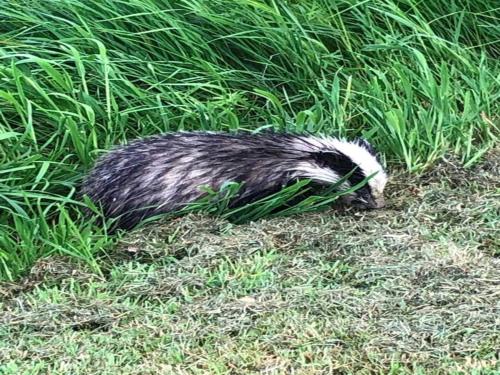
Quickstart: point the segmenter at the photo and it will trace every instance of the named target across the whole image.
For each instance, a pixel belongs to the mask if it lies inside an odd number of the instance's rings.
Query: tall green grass
[[[472,165],[497,141],[500,100],[500,9],[497,1],[439,0],[432,1],[342,0],[275,1],[271,0],[134,0],[130,1],[64,0],[4,0],[0,7],[0,278],[13,279],[26,270],[37,258],[54,252],[71,254],[91,262],[97,252],[110,245],[113,239],[80,217],[80,203],[73,198],[81,177],[103,150],[132,138],[167,131],[199,129],[231,131],[271,127],[282,130],[319,132],[343,136],[364,135],[386,154],[387,159],[416,172],[430,166],[446,152],[455,152],[468,165]]]

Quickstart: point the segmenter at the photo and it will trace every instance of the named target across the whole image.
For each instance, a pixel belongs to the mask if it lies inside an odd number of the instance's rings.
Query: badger
[[[231,202],[231,207],[238,207],[277,192],[298,180],[307,179],[319,186],[330,186],[344,180],[341,186],[343,190],[366,181],[363,187],[342,197],[346,204],[364,208],[384,208],[384,192],[387,176],[374,149],[366,140],[359,138],[349,141],[328,136],[274,133],[179,132],[153,136],[133,141],[127,145],[116,148],[100,158],[83,182],[81,193],[102,207],[103,217],[115,219],[116,228],[130,229],[146,218],[178,210],[202,197],[207,192],[199,187],[208,186],[215,191],[228,182],[241,183],[241,188]]]

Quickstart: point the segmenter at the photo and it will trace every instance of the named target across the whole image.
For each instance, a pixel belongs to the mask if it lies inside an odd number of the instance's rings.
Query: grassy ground
[[[498,374],[499,326],[499,172],[498,139],[500,104],[500,23],[498,1],[440,0],[305,0],[136,0],[132,1],[62,0],[0,1],[0,374],[73,373],[291,373],[459,373]],[[252,131],[271,127],[280,130],[366,137],[380,150],[393,175],[388,191],[389,208],[375,212],[329,211],[234,225],[224,220],[192,215],[124,236],[111,236],[81,216],[83,203],[74,198],[83,175],[104,150],[138,136],[178,130]]]
[[[0,278],[13,280],[29,270],[36,260],[51,253],[65,254],[92,263],[102,248],[110,248],[114,240],[81,217],[81,202],[73,201],[79,181],[100,153],[111,146],[139,136],[180,129],[242,131],[270,127],[290,131],[310,131],[345,136],[362,135],[372,141],[392,165],[402,165],[414,173],[430,167],[446,152],[455,153],[464,164],[472,167],[497,140],[500,105],[500,32],[497,1],[439,0],[430,2],[407,0],[337,0],[280,1],[268,0],[138,0],[132,1],[42,0],[19,1],[5,0],[0,6]]]
[[[403,172],[393,177],[387,210],[367,212],[337,211],[268,220],[237,226],[213,218],[190,216],[132,233],[107,255],[101,277],[67,258],[53,257],[40,260],[22,282],[0,284],[0,374],[92,374],[203,373],[220,374],[279,373],[316,374],[323,373],[390,374],[499,374],[500,298],[499,219],[500,153],[491,153],[480,167],[468,172],[448,160],[416,181]]]

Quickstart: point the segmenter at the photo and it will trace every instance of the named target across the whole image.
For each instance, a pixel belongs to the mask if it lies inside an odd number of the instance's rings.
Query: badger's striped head
[[[371,176],[367,183],[356,191],[343,197],[344,202],[361,208],[381,208],[385,206],[384,191],[388,177],[381,164],[373,147],[365,140],[359,138],[353,141],[346,141],[328,137],[307,137],[300,140],[301,145],[296,145],[304,150],[308,149],[316,163],[308,165],[304,164],[300,167],[300,171],[304,177],[327,183],[336,183],[343,177],[351,173],[345,184],[341,188],[345,189],[359,184],[366,178]]]

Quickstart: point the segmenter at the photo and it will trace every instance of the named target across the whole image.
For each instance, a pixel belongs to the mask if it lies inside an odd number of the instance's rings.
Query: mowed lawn
[[[368,212],[331,210],[285,218],[277,218],[236,226],[221,219],[192,215],[130,233],[102,260],[101,275],[68,257],[54,256],[40,260],[20,282],[0,284],[0,373],[5,374],[291,374],[499,374],[500,296],[499,220],[500,152],[495,152],[472,171],[466,171],[449,161],[417,180],[399,172],[391,182],[387,209]]]
[[[500,346],[499,181],[500,47],[500,6],[497,1],[333,0],[284,1],[258,0],[13,1],[0,2],[0,374],[167,373],[239,374],[256,373],[498,374]],[[262,219],[239,225],[218,217],[194,214],[151,224],[140,230],[112,235],[81,213],[90,202],[77,199],[78,185],[97,157],[111,147],[137,137],[177,130],[257,131],[268,129],[368,138],[380,152],[391,175],[386,209],[366,212],[333,208],[321,212]]]

